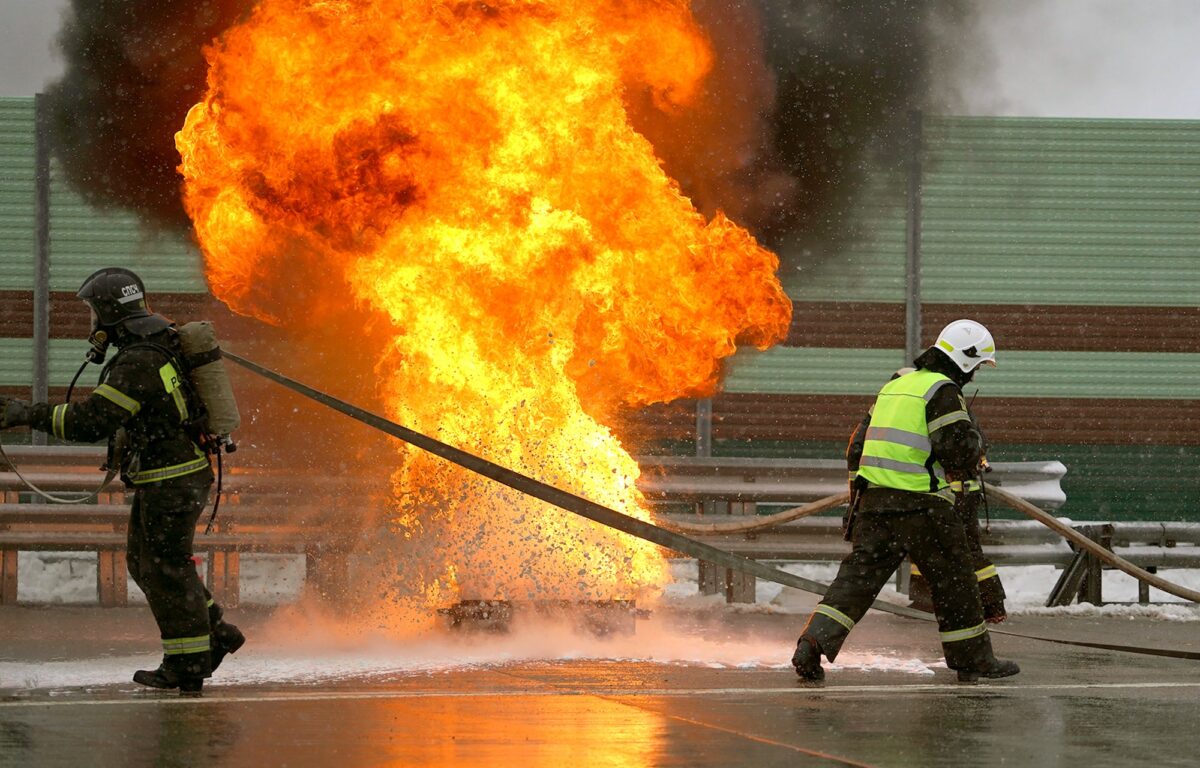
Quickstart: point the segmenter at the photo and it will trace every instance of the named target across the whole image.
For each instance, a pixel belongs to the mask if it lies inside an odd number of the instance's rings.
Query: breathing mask
[[[91,320],[92,330],[88,337],[90,348],[85,354],[86,360],[91,363],[100,364],[104,362],[110,341],[110,334],[102,325],[99,317],[94,308],[88,306],[91,311]]]

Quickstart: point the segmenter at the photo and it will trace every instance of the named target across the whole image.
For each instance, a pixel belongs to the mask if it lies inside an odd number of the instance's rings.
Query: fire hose
[[[1078,547],[1093,555],[1102,562],[1160,590],[1192,602],[1200,603],[1200,592],[1175,584],[1145,570],[1117,555],[1031,503],[994,485],[984,485],[988,497],[1026,515],[1049,528]],[[742,533],[762,530],[837,507],[849,502],[848,492],[825,497],[775,514],[742,520],[713,523],[692,523],[677,521],[664,521],[664,527],[687,533],[702,534]]]
[[[1146,571],[1112,552],[1029,502],[994,486],[986,485],[986,492],[989,497],[1014,509],[1023,513],[1048,527],[1074,544],[1112,567],[1116,568],[1137,579],[1168,593],[1192,602],[1200,603],[1200,593],[1172,583]]]
[[[106,467],[102,467],[106,472],[106,476],[97,489],[84,496],[76,498],[69,498],[55,495],[45,491],[40,488],[23,475],[17,466],[0,445],[0,460],[4,461],[12,472],[34,493],[50,502],[61,504],[89,504],[96,500],[114,480],[117,474],[117,470]]]
[[[801,518],[811,516],[848,503],[850,495],[846,492],[826,497],[770,515],[752,517],[746,520],[726,521],[715,523],[694,523],[679,521],[663,521],[663,527],[681,532],[701,534],[708,533],[733,533],[757,531],[783,524]]]
[[[828,585],[792,574],[748,558],[724,551],[653,524],[632,517],[497,464],[403,426],[269,369],[226,350],[222,356],[258,375],[389,435],[515,490],[606,526],[682,554],[776,583],[820,596],[824,595]],[[990,629],[994,633],[1061,644],[1200,660],[1200,652],[1167,650],[1049,638],[1006,630]],[[934,619],[933,614],[876,599],[870,608],[895,615],[929,621]],[[1030,507],[1029,503],[1005,493],[997,499],[1009,504],[1009,497]],[[833,497],[815,503],[829,502]],[[1024,507],[1017,508],[1030,514]]]

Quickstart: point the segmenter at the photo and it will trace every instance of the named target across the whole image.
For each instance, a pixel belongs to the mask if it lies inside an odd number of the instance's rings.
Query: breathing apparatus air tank
[[[231,384],[221,358],[221,353],[211,321],[193,321],[179,327],[178,331],[188,375],[207,412],[207,431],[232,450],[233,445],[229,437],[240,425],[240,417]]]

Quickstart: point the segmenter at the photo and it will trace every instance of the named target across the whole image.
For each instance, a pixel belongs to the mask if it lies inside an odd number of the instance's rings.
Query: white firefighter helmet
[[[936,341],[934,346],[945,354],[964,372],[972,371],[983,364],[996,365],[995,356],[995,344],[991,333],[980,323],[966,319],[954,321],[943,328]]]

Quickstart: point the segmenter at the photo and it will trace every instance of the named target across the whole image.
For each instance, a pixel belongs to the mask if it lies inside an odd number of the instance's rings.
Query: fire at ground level
[[[565,623],[574,631],[587,633],[597,637],[606,637],[612,635],[630,635],[636,632],[637,619],[649,618],[650,610],[637,608],[636,601],[616,599],[588,601],[546,600],[526,601],[486,600],[464,600],[437,610],[448,629],[461,632],[509,633],[521,619],[546,620],[555,623]]]
[[[1021,676],[985,684],[960,686],[944,667],[932,625],[873,612],[861,623],[822,687],[800,684],[787,663],[802,616],[724,610],[655,611],[632,637],[596,638],[549,624],[502,635],[445,633],[405,642],[331,636],[292,608],[237,614],[252,641],[222,666],[200,700],[147,691],[128,681],[132,669],[157,663],[152,620],[145,609],[4,607],[0,620],[0,766],[76,764],[81,754],[92,764],[347,765],[561,765],[570,759],[605,765],[787,765],[945,766],[978,765],[1193,765],[1200,738],[1194,727],[1194,703],[1200,694],[1200,666],[1194,661],[1073,647],[997,635],[997,652],[1022,663]],[[1012,630],[1045,636],[1181,650],[1200,651],[1192,622],[1021,615],[1009,620]]]

